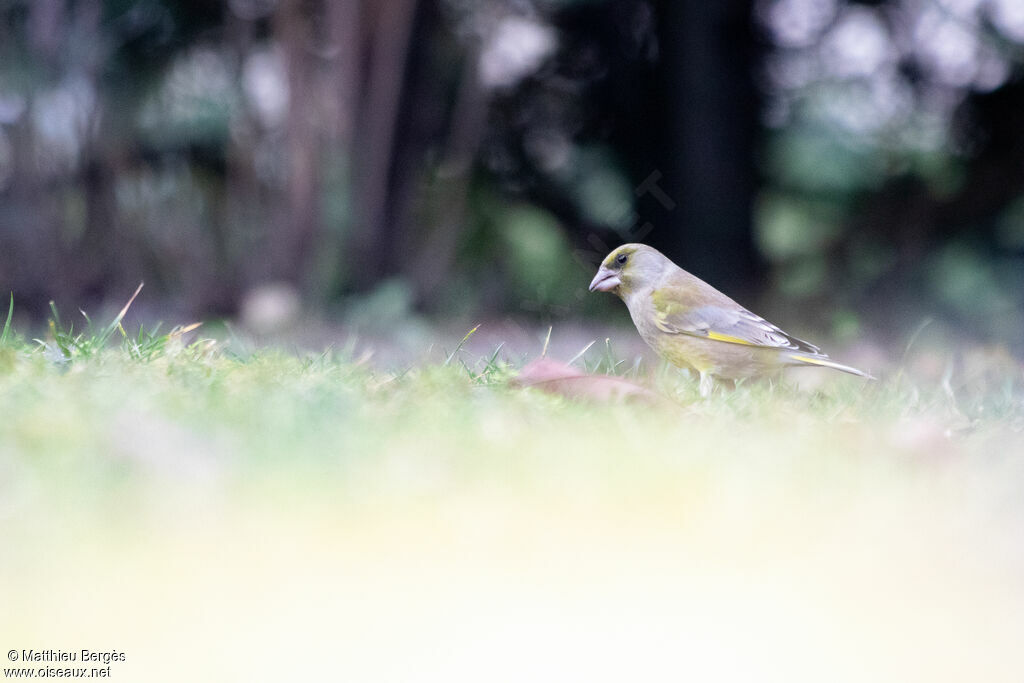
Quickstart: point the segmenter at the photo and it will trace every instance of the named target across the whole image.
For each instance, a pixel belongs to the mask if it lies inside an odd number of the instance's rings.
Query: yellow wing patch
[[[671,334],[677,334],[682,331],[686,334],[690,334],[697,336],[705,337],[712,340],[750,346],[756,346],[759,345],[739,337],[720,333],[710,330],[702,329],[703,326],[692,331],[681,330],[668,322],[669,315],[662,311],[655,312],[655,325],[662,331]]]
[[[707,337],[714,340],[744,345],[754,346],[757,345],[747,340],[736,337],[715,332],[709,330],[707,333]]]

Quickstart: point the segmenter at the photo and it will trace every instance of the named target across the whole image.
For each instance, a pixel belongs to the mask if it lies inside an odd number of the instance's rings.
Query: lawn
[[[934,380],[917,378],[896,364],[875,383],[838,375],[813,390],[763,382],[720,391],[702,402],[688,378],[666,368],[620,363],[599,343],[575,364],[647,382],[663,400],[575,400],[508,382],[530,358],[473,354],[452,338],[447,353],[395,368],[376,367],[358,348],[309,355],[269,349],[243,351],[187,333],[126,335],[118,321],[77,336],[55,322],[49,336],[36,343],[7,332],[0,343],[0,638],[11,650],[116,651],[126,656],[109,664],[110,679],[125,681],[333,680],[356,681],[694,680],[777,681],[1019,681],[1024,659],[1024,387],[1020,366],[998,358],[971,376],[958,370]]]

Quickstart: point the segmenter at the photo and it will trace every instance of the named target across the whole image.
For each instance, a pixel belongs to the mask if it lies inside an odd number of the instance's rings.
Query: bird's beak
[[[618,275],[605,267],[603,265],[598,271],[589,286],[589,291],[596,291],[607,292],[613,290],[622,283]]]

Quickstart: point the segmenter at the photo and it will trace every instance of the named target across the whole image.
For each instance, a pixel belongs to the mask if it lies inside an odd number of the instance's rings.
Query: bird
[[[645,244],[629,243],[616,248],[604,258],[588,290],[614,293],[625,303],[638,332],[647,344],[663,358],[679,367],[695,370],[700,376],[699,388],[702,399],[711,395],[716,379],[737,380],[774,374],[789,366],[820,366],[871,379],[870,373],[833,361],[815,345],[797,338],[748,310],[715,288],[681,268],[659,251]]]

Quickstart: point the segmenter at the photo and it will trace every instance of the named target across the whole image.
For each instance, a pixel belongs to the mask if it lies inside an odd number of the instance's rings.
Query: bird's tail
[[[841,364],[834,361],[825,356],[813,355],[790,355],[789,358],[799,364],[805,364],[826,367],[874,380],[876,378],[870,374],[853,367]]]

